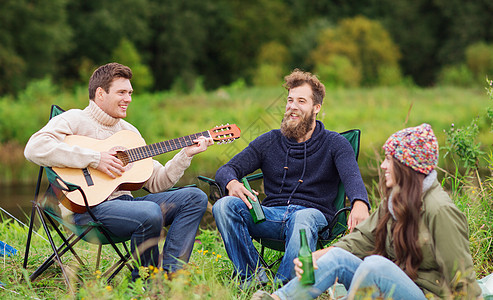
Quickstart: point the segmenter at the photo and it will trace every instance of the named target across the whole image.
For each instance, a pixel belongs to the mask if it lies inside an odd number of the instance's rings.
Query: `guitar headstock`
[[[225,125],[217,126],[209,130],[210,135],[212,139],[220,144],[227,143],[229,143],[240,137],[241,131],[237,125],[233,124],[227,124]]]

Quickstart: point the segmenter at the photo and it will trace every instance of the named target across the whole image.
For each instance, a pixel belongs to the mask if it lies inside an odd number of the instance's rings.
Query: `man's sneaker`
[[[262,290],[257,290],[252,296],[251,300],[272,300],[275,299],[271,297],[270,294]]]

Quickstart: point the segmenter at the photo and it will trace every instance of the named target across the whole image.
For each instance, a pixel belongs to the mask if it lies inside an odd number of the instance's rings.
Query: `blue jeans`
[[[213,213],[217,227],[222,236],[226,250],[235,267],[236,272],[243,278],[248,278],[255,274],[255,270],[259,267],[259,256],[252,241],[252,237],[256,239],[267,239],[284,243],[286,251],[278,269],[275,280],[286,282],[295,276],[293,260],[298,254],[300,244],[299,229],[305,228],[310,249],[315,250],[319,231],[328,224],[324,215],[317,209],[294,205],[271,207],[262,206],[266,219],[263,223],[255,224],[245,203],[239,197],[227,196],[217,201],[213,207]]]
[[[193,246],[198,227],[207,207],[207,195],[198,188],[184,188],[173,191],[150,194],[136,198],[126,195],[102,203],[90,209],[96,217],[114,235],[122,237],[131,237],[131,252],[138,251],[141,266],[159,266],[159,254],[158,243],[163,226],[170,226],[166,236],[162,258],[162,266],[165,271],[172,272],[181,267],[183,262],[188,262]],[[87,212],[83,214],[74,214],[74,221],[78,224],[85,224],[92,219]],[[138,277],[138,268],[134,268],[132,275],[133,280]]]
[[[384,298],[401,299],[426,299],[421,289],[395,264],[386,258],[376,255],[371,255],[362,260],[349,252],[340,248],[333,248],[317,260],[318,269],[314,271],[316,281],[314,285],[310,287],[303,287],[297,278],[295,278],[274,293],[283,300],[290,299],[314,299],[320,295],[329,288],[334,285],[336,281],[344,285],[348,291],[349,299],[358,289],[367,287],[379,289],[373,292],[372,297],[383,296]]]

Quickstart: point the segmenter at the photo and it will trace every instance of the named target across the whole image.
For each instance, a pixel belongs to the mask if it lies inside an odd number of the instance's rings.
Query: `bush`
[[[262,64],[258,66],[256,73],[253,77],[253,84],[256,86],[278,86],[282,84],[282,79],[285,74],[283,66],[278,65],[266,64]]]
[[[482,42],[471,45],[466,48],[465,54],[467,67],[474,75],[476,80],[482,82],[486,76],[493,77],[493,44],[487,44]]]
[[[278,86],[282,81],[283,76],[287,73],[286,66],[289,59],[289,53],[287,47],[280,43],[276,42],[270,42],[262,46],[257,59],[258,66],[256,71],[253,75],[253,84],[257,86]]]
[[[328,87],[337,87],[335,86],[352,87],[359,86],[361,81],[361,73],[359,69],[353,65],[349,59],[345,56],[338,55],[334,55],[327,64],[322,63],[316,65],[315,72],[319,77],[322,82]]]
[[[365,85],[375,85],[379,83],[380,67],[383,66],[394,68],[399,71],[398,60],[402,56],[396,44],[392,40],[389,34],[379,22],[370,20],[361,16],[353,18],[343,19],[336,28],[324,30],[320,35],[318,47],[313,50],[310,56],[311,60],[317,64],[330,64],[330,61],[334,55],[346,56],[356,68],[360,69],[361,75],[361,83]]]
[[[388,86],[395,86],[401,84],[403,80],[402,75],[400,68],[396,65],[384,65],[378,68],[378,83],[379,85]]]
[[[132,85],[135,91],[137,91],[141,93],[150,90],[154,83],[154,79],[151,72],[150,68],[142,63],[140,56],[137,51],[133,43],[126,39],[122,39],[119,45],[114,49],[112,57],[114,61],[130,67],[132,70],[133,75],[132,80]]]
[[[441,71],[438,77],[438,82],[442,85],[468,87],[473,86],[475,82],[474,75],[466,65],[462,64],[461,65],[449,66],[444,67]]]

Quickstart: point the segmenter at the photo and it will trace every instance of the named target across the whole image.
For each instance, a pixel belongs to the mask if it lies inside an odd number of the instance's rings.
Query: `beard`
[[[304,115],[300,115],[300,120],[296,121],[289,120],[289,116],[291,113],[291,109],[285,113],[281,123],[281,132],[286,138],[291,139],[297,140],[303,138],[312,128],[313,123],[315,118],[314,109],[312,109],[311,113]]]

